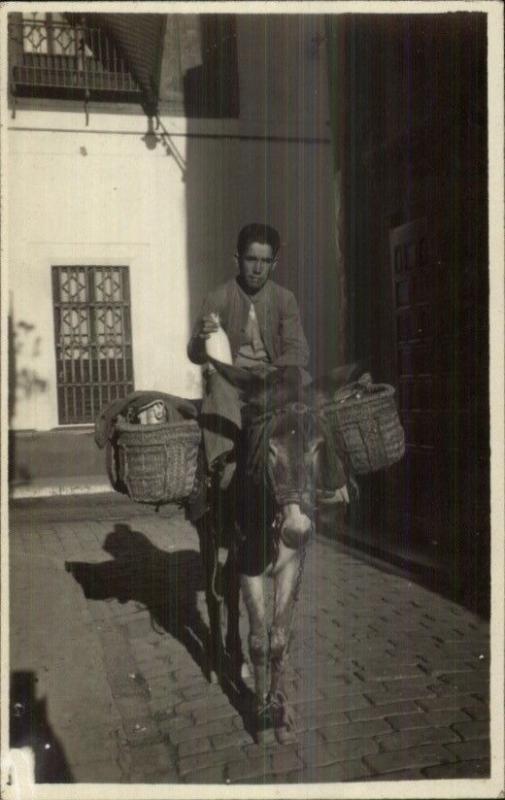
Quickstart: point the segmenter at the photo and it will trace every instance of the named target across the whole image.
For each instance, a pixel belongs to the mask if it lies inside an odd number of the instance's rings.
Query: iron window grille
[[[10,80],[12,93],[16,96],[30,96],[69,99],[95,99],[140,102],[142,94],[141,88],[130,71],[127,63],[111,39],[101,29],[89,26],[84,15],[77,24],[72,24],[61,14],[16,13],[9,15]]]
[[[114,400],[124,397],[134,389],[129,274],[127,266],[53,266],[52,271],[56,358],[58,410],[59,424],[73,424],[92,423],[103,407]]]

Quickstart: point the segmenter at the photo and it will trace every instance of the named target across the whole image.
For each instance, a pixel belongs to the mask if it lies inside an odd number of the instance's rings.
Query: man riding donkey
[[[220,492],[225,493],[233,477],[241,448],[250,447],[249,398],[227,379],[221,362],[228,361],[242,375],[251,375],[251,386],[273,385],[270,378],[284,376],[302,390],[311,380],[305,369],[309,359],[309,350],[302,326],[295,295],[271,280],[278,258],[280,238],[276,230],[265,224],[249,224],[239,232],[235,257],[239,274],[209,294],[205,300],[188,346],[188,356],[195,364],[206,364],[205,389],[202,405],[203,438],[208,469],[216,477]],[[284,506],[282,527],[265,524],[264,492],[254,490],[241,472],[239,539],[237,557],[240,585],[249,620],[249,652],[254,674],[257,732],[273,725],[278,741],[287,742],[294,738],[283,682],[290,626],[301,569],[302,550],[312,528],[312,520],[302,511],[298,497]],[[264,577],[268,570],[273,575],[274,601],[272,625],[267,630]],[[228,352],[209,359],[210,342],[225,331],[229,344]],[[340,472],[335,500],[348,503],[345,474]],[[280,404],[283,387],[279,384],[266,402],[272,406]],[[268,469],[264,458],[261,468]]]

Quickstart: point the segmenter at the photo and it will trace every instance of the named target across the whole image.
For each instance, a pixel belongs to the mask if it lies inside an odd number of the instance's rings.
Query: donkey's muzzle
[[[297,550],[303,547],[308,541],[313,529],[313,525],[311,520],[306,514],[302,512],[298,506],[293,506],[288,511],[284,511],[284,517],[280,529],[280,538],[287,547],[291,549]]]

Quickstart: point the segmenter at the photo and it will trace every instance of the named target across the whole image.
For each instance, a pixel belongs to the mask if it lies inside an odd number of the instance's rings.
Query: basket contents
[[[384,384],[373,384],[370,374],[366,373],[356,382],[342,387],[321,410],[334,438],[339,451],[344,453],[353,472],[357,474],[367,474],[391,466],[403,457],[405,450],[405,438],[396,407],[394,387]]]

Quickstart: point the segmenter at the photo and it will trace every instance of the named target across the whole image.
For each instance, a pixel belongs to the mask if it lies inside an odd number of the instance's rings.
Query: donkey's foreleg
[[[242,574],[240,578],[240,584],[245,605],[248,613],[249,629],[249,635],[248,640],[250,657],[253,668],[255,692],[258,703],[263,704],[267,690],[268,662],[268,639],[266,625],[266,614],[263,581],[263,576],[250,576]]]
[[[217,571],[219,566],[218,559],[218,547],[214,529],[208,513],[198,521],[197,525],[204,576],[205,595],[209,619],[209,651],[207,655],[208,661],[208,671],[211,682],[215,682],[222,670],[223,656],[223,648],[221,626],[221,603],[216,591],[216,585]]]
[[[279,551],[274,570],[274,599],[273,618],[270,636],[270,650],[272,671],[271,676],[271,692],[276,691],[281,685],[283,676],[285,659],[287,655],[288,640],[294,606],[294,601],[300,568],[300,551],[288,547],[280,540],[279,545]]]
[[[246,666],[240,634],[240,608],[239,604],[240,592],[240,578],[235,553],[230,548],[224,568],[223,579],[226,614],[226,623],[225,646],[231,665],[233,678],[246,678],[249,673]]]
[[[293,715],[287,701],[285,681],[285,676],[289,642],[289,636],[294,608],[296,590],[300,572],[300,551],[287,548],[281,540],[279,546],[279,552],[274,571],[274,603],[273,622],[270,633],[270,698],[271,710],[276,737],[282,745],[296,740],[293,732],[294,724]]]

